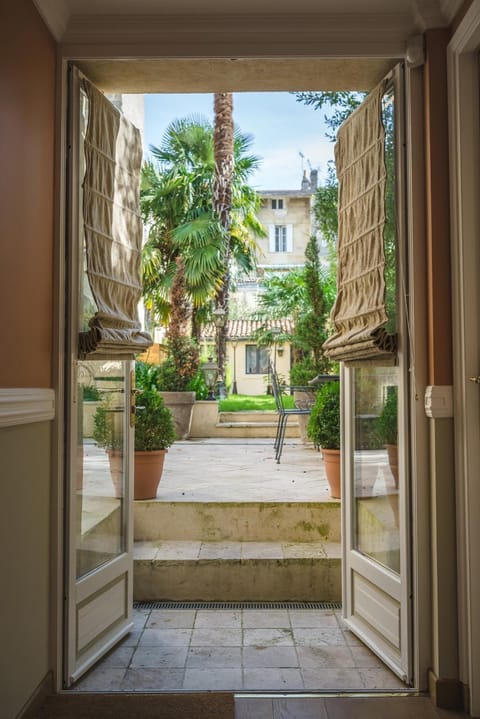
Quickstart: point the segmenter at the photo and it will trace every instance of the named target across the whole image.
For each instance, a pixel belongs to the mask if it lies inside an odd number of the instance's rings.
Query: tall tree
[[[211,303],[220,285],[223,274],[223,236],[219,218],[213,213],[212,190],[214,173],[213,126],[207,121],[197,117],[177,119],[169,125],[159,146],[151,147],[153,159],[144,166],[142,176],[142,212],[149,232],[143,255],[143,276],[145,301],[152,314],[163,324],[168,325],[172,308],[172,296],[174,285],[176,295],[182,290],[188,301],[193,336],[198,335],[202,323],[208,321]],[[239,271],[249,271],[254,267],[256,246],[255,236],[264,236],[264,231],[256,216],[260,201],[259,197],[248,184],[249,175],[259,165],[259,159],[249,153],[253,138],[236,129],[234,137],[235,170],[232,183],[233,193],[230,232],[232,258]],[[178,274],[177,257],[182,257],[182,275]]]
[[[230,289],[230,267],[231,245],[230,235],[232,200],[232,179],[234,171],[234,153],[233,97],[231,93],[216,93],[214,97],[214,148],[215,170],[213,189],[213,210],[219,220],[222,232],[222,239],[221,260],[223,272],[220,284],[216,292],[215,301],[216,309],[223,310],[225,320],[228,318],[229,293]],[[224,380],[225,374],[227,323],[225,322],[221,326],[217,326],[217,360],[220,378]]]

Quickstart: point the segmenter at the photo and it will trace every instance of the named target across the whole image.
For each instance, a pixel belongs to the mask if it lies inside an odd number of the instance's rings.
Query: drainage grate
[[[267,610],[284,609],[312,610],[325,609],[342,609],[341,602],[326,601],[320,602],[296,602],[280,601],[274,602],[252,601],[227,601],[225,602],[217,601],[137,601],[133,605],[135,609],[172,609],[177,610],[188,609],[192,610],[241,609],[263,609]]]

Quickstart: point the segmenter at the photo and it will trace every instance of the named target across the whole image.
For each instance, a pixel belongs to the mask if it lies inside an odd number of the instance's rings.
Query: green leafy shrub
[[[94,385],[86,385],[82,387],[83,401],[100,401],[102,398],[102,392]]]
[[[312,358],[306,358],[294,363],[290,370],[290,382],[292,386],[307,386],[310,380],[314,379],[319,373],[318,369],[315,364]]]
[[[340,449],[340,381],[333,381],[322,385],[318,391],[315,403],[311,412],[307,428],[308,437],[312,440],[315,446],[325,449]]]
[[[398,425],[397,419],[398,413],[398,387],[392,386],[388,394],[381,413],[376,421],[375,429],[375,433],[379,441],[383,445],[390,444],[397,445]]]
[[[107,399],[101,405],[97,407],[93,420],[94,425],[93,432],[93,439],[98,446],[106,450],[119,450],[123,448],[123,434],[116,421],[115,422],[116,414],[110,407]]]
[[[137,361],[135,370],[136,387],[139,391],[136,396],[135,439],[135,451],[152,451],[168,448],[176,439],[175,428],[171,410],[165,406],[158,388],[158,382],[159,366]]]
[[[174,442],[176,437],[174,424],[171,412],[164,404],[163,400],[157,389],[146,388],[136,395],[135,440],[135,451],[152,451],[166,449]]]
[[[187,337],[177,337],[168,343],[168,356],[166,360],[158,366],[158,386],[161,391],[188,391],[189,385],[197,375],[199,368],[199,352],[196,343]]]

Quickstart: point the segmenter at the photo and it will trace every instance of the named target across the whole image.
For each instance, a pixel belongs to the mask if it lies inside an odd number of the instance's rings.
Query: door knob
[[[477,383],[475,384],[480,384],[480,375],[476,375],[478,376],[471,377],[468,379],[472,382]]]

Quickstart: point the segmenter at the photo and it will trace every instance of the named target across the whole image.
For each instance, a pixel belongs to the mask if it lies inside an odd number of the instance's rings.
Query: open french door
[[[132,362],[120,356],[80,359],[78,338],[92,315],[93,300],[86,271],[86,256],[82,214],[82,185],[85,172],[84,141],[88,110],[88,101],[82,89],[80,74],[73,68],[70,73],[69,146],[68,276],[69,282],[67,319],[66,404],[66,516],[64,656],[63,685],[68,688],[132,628],[133,580],[133,542],[132,497],[130,482],[132,463]]]
[[[343,605],[344,619],[351,630],[366,644],[407,684],[412,683],[410,548],[409,544],[408,437],[408,389],[405,303],[399,299],[405,292],[405,277],[404,204],[401,179],[404,171],[403,150],[403,88],[401,68],[397,68],[387,84],[382,103],[383,122],[385,129],[385,152],[387,171],[385,245],[386,269],[386,298],[391,332],[397,333],[398,353],[394,362],[358,362],[342,368],[343,417],[344,444],[342,457],[343,477]]]

